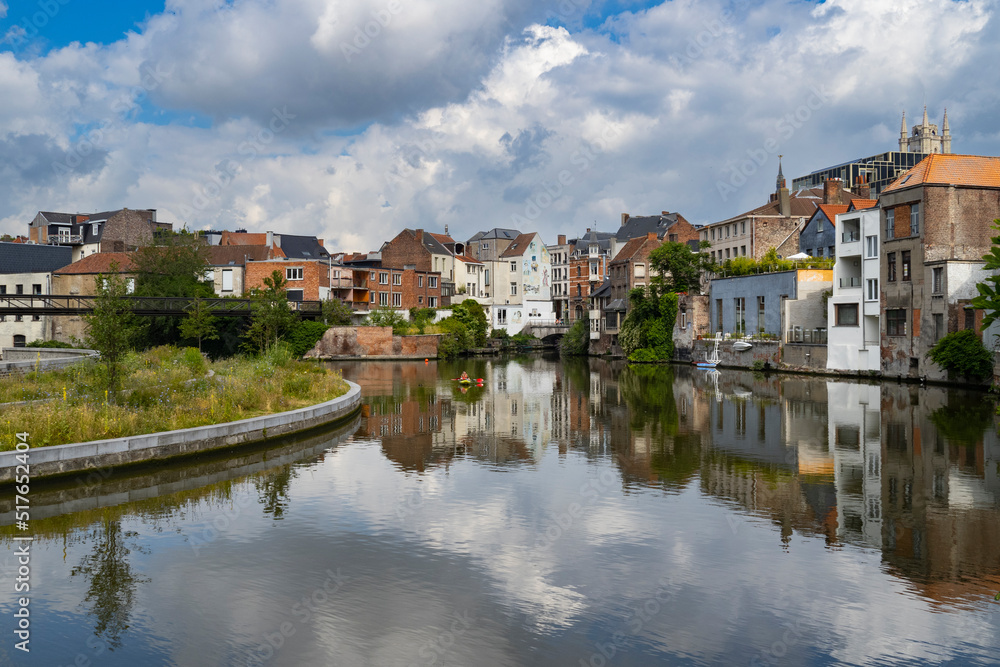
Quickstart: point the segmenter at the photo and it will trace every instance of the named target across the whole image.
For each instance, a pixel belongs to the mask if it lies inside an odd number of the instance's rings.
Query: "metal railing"
[[[786,331],[786,343],[827,344],[827,330],[824,328],[804,328],[800,326],[794,326]]]
[[[861,288],[861,276],[857,277],[839,278],[839,286],[842,288]]]
[[[205,308],[217,316],[250,316],[253,299],[229,298],[150,297],[132,297],[123,297],[130,305],[133,313],[141,315],[183,315],[198,301]],[[0,296],[0,314],[25,315],[79,315],[93,312],[96,296],[49,295]],[[307,314],[317,314],[321,312],[322,301],[288,301],[292,311]]]
[[[852,231],[848,230],[842,234],[842,242],[845,243],[856,242],[860,241],[860,232],[856,231]]]

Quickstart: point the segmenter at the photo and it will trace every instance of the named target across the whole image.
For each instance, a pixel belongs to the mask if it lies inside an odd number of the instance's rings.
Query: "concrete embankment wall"
[[[79,362],[87,358],[98,358],[99,354],[95,350],[77,349],[47,348],[24,348],[4,347],[0,352],[1,359],[0,364],[0,377],[9,375],[13,373],[25,373],[35,371],[45,371],[61,369]]]
[[[393,335],[391,327],[344,327],[331,327],[310,351],[306,354],[304,358],[321,359],[376,358],[395,359],[420,359],[437,357],[440,334],[401,336]]]
[[[97,469],[126,466],[155,460],[159,461],[258,442],[270,438],[303,431],[348,417],[360,408],[361,394],[360,385],[348,382],[350,389],[346,394],[330,401],[291,411],[213,425],[120,438],[28,449],[31,480]],[[16,456],[22,452],[6,451],[0,453],[0,484],[9,484],[14,480],[18,463]],[[31,424],[24,424],[20,429],[28,433],[30,442]]]
[[[719,347],[720,366],[752,368],[755,361],[768,362],[772,368],[778,368],[781,360],[780,346],[778,341],[750,341],[752,346],[749,350],[737,351],[732,347],[736,341],[730,340],[723,340]],[[693,347],[688,358],[693,361],[703,360],[714,350],[715,340],[703,339],[693,341]]]

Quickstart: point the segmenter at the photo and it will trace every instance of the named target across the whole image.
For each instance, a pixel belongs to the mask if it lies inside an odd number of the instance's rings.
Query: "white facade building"
[[[880,209],[876,207],[856,211],[852,203],[847,212],[836,216],[836,263],[834,269],[833,291],[828,303],[828,369],[852,371],[880,371],[880,297],[879,289]]]

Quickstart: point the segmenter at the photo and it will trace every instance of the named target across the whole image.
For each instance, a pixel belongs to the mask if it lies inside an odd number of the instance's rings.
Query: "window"
[[[936,267],[932,269],[932,293],[943,293],[943,267]]]
[[[581,285],[577,285],[577,296],[580,297],[582,296],[582,287]]]
[[[418,304],[422,305],[423,303],[423,296],[418,296]]]
[[[379,292],[379,305],[384,307],[389,305],[390,301],[389,300],[389,292]]]
[[[428,287],[431,288],[437,288],[438,284],[438,278],[435,276],[429,276],[428,279]]]
[[[376,272],[374,271],[373,270],[370,274],[370,279],[371,281],[375,281],[376,279]]]
[[[424,276],[422,275],[418,275],[418,287],[423,287],[424,285]]]
[[[14,335],[13,339],[13,343],[14,347],[18,347],[21,348],[26,347],[26,339],[24,335]]]
[[[598,266],[595,262],[590,265],[591,270],[590,271],[591,275],[594,276],[598,275]]]
[[[835,258],[835,246],[831,246],[828,248],[828,252],[827,256],[831,258]]]
[[[16,295],[23,295],[24,293],[24,288],[22,284],[19,284],[15,286],[15,291]]]
[[[745,235],[746,233],[746,223],[745,221],[741,223],[741,233]]]
[[[858,304],[854,303],[848,304],[838,304],[835,306],[836,314],[836,326],[850,326],[854,327],[858,326]]]
[[[511,283],[510,281],[510,295],[512,296],[516,296],[517,294],[517,282],[512,281]]]
[[[919,225],[920,215],[920,206],[918,202],[911,205],[910,212],[910,235],[915,236],[919,235],[920,223]]]
[[[866,297],[868,301],[878,301],[879,299],[878,279],[866,279]]]
[[[896,253],[892,252],[887,254],[887,282],[896,282]]]
[[[481,249],[484,250],[488,250],[489,248],[489,243],[483,242],[481,245]]]
[[[901,251],[901,265],[902,281],[911,281],[910,267],[911,266],[910,259],[910,251]]]
[[[716,299],[716,330],[722,330],[723,324],[723,303],[722,299]]]
[[[222,292],[229,292],[233,291],[233,269],[222,269]]]
[[[373,290],[369,296],[370,303],[374,304],[376,300],[376,294]]]
[[[729,259],[730,257],[730,250],[731,249],[727,248],[725,250],[725,255],[726,259]]]
[[[287,301],[300,302],[304,299],[303,289],[287,289],[286,292],[286,297]]]
[[[886,209],[886,215],[885,240],[891,240],[895,238],[894,229],[895,224],[894,215],[894,209]]]
[[[817,218],[817,227],[816,229],[817,233],[822,233],[824,230],[824,221],[822,217]]]
[[[886,315],[887,336],[906,336],[906,309],[889,309],[885,311]]]
[[[32,287],[32,294],[35,295],[41,295],[42,293],[42,286],[39,284],[33,284]]]
[[[758,308],[757,325],[757,329],[758,333],[762,333],[766,331],[765,312],[765,296],[758,296],[757,301]]]
[[[303,268],[299,267],[294,268],[286,268],[286,280],[291,281],[295,280],[296,281],[303,280]]]
[[[866,237],[866,258],[874,258],[878,256],[878,240],[877,236],[872,235]]]
[[[746,306],[745,301],[745,297],[736,297],[734,300],[735,326],[735,331],[740,332],[745,331],[745,312]]]
[[[511,261],[510,264],[510,270],[513,271],[517,271],[517,262],[515,261]]]
[[[398,292],[392,294],[392,307],[401,307],[401,302],[402,294]]]
[[[727,225],[725,229],[726,231],[726,238],[729,238],[730,236],[730,227]]]
[[[746,256],[747,255],[746,246],[744,245],[742,246],[741,247],[741,254],[742,256]]]
[[[634,278],[645,278],[645,264],[636,264],[634,267]]]
[[[715,230],[713,227],[711,230],[711,240],[715,241]]]
[[[379,285],[389,285],[389,272],[379,272]]]
[[[934,326],[935,342],[941,339],[945,335],[943,314],[939,313],[934,313],[933,316]]]
[[[967,308],[964,312],[964,328],[968,330],[975,330],[975,312],[972,308]]]
[[[497,312],[497,323],[500,325],[506,325],[507,321],[507,309],[499,309]]]
[[[7,286],[5,285],[0,285],[0,295],[6,295],[7,293]]]
[[[428,296],[428,307],[432,308],[436,308],[437,306],[437,297],[430,296],[429,298]]]
[[[402,285],[402,274],[397,273],[393,273],[392,276],[392,284],[398,286]]]

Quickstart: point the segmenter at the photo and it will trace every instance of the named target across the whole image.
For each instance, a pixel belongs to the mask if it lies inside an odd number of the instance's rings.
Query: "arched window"
[[[14,347],[19,347],[21,348],[26,347],[26,339],[24,335],[14,335],[13,339],[13,343]]]

